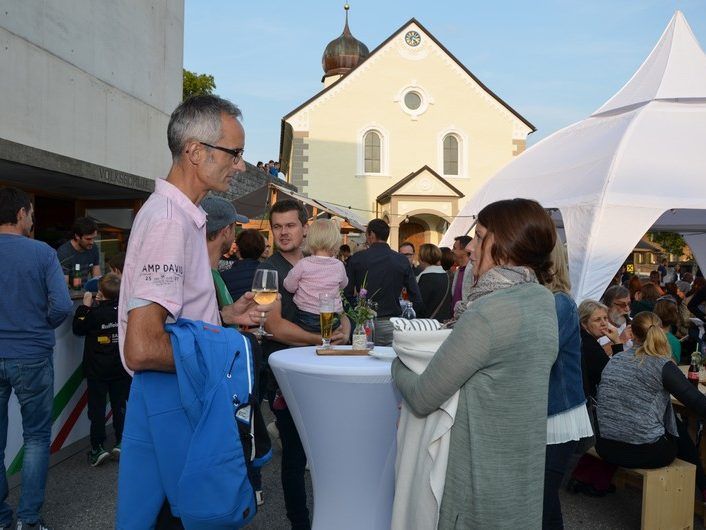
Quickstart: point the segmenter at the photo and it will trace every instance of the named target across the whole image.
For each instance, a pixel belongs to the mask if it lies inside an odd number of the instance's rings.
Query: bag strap
[[[431,319],[435,318],[437,314],[446,300],[447,295],[448,295],[450,285],[450,282],[448,274],[445,274],[447,282],[446,283],[446,289],[444,295],[441,300],[440,302],[434,311],[430,316]]]

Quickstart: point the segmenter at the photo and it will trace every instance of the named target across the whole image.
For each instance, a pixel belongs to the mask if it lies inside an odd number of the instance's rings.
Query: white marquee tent
[[[562,129],[533,146],[492,177],[466,205],[450,226],[440,245],[451,245],[454,236],[467,233],[475,225],[474,217],[484,206],[497,200],[519,197],[535,199],[546,207],[560,211],[567,242],[573,293],[577,300],[599,297],[635,245],[648,229],[683,233],[701,268],[706,271],[706,58],[682,13],[677,11],[650,55],[624,87],[587,119]]]

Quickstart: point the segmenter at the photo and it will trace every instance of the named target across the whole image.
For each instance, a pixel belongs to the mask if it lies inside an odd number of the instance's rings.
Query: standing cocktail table
[[[314,498],[313,528],[318,530],[343,529],[367,530],[389,529],[394,492],[394,471],[396,452],[396,427],[399,397],[392,383],[389,361],[366,356],[317,356],[314,346],[277,351],[270,356],[269,364],[276,377],[294,420],[307,456],[313,484]],[[392,353],[392,349],[377,347],[376,352]]]

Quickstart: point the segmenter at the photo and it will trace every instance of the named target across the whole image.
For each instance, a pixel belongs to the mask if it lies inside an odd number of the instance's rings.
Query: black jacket
[[[345,296],[354,304],[355,292],[359,291],[364,281],[370,299],[378,304],[378,317],[397,317],[401,315],[401,309],[399,299],[403,286],[407,289],[409,300],[413,302],[413,306],[416,312],[423,310],[423,304],[419,289],[411,267],[407,258],[401,254],[390,249],[389,244],[377,242],[373,244],[366,250],[355,253],[348,260],[347,271],[349,282],[344,291]]]
[[[432,273],[422,274],[419,279],[418,284],[423,302],[423,307],[416,311],[417,318],[432,318],[432,314],[439,307],[438,312],[433,316],[436,320],[441,321],[449,320],[452,316],[451,307],[452,290],[451,288],[452,280],[446,271],[439,273]]]
[[[582,327],[581,328],[582,371],[584,386],[584,390],[586,397],[591,397],[596,398],[597,394],[597,388],[601,380],[602,371],[610,359],[603,348],[595,338]],[[623,344],[615,344],[611,346],[613,354],[617,353],[623,350]]]
[[[123,368],[119,353],[118,330],[118,299],[101,302],[90,308],[84,305],[78,306],[73,319],[73,331],[75,335],[85,336],[83,361],[84,375],[88,379],[112,380],[130,376]]]

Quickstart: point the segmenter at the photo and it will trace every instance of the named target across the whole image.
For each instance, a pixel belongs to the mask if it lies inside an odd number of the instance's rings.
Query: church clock
[[[416,31],[408,31],[405,36],[405,40],[406,44],[412,47],[418,46],[420,44],[421,38],[420,34]]]

